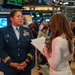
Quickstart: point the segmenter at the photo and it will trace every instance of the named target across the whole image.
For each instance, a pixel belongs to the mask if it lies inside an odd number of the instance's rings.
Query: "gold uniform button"
[[[20,54],[17,55],[20,56]]]
[[[20,50],[20,48],[17,49]]]
[[[9,40],[5,41],[8,42],[8,41]]]
[[[20,44],[20,42],[17,43]]]

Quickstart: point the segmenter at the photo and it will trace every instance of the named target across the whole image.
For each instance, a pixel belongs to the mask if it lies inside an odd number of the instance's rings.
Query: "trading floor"
[[[34,68],[32,71],[32,75],[49,75],[48,72],[48,68],[42,68],[38,70]]]
[[[42,68],[38,70],[39,69],[34,68],[32,71],[32,75],[50,75],[48,73],[49,69],[47,68]],[[71,62],[70,66],[72,71],[73,75],[75,75],[75,62]]]
[[[44,68],[36,69],[38,68],[33,68],[32,71],[32,75],[50,75],[48,73],[49,69],[48,68]],[[75,75],[75,62],[71,62],[71,65],[70,65],[73,75]],[[1,73],[0,71],[0,75],[3,75],[2,71]]]
[[[75,62],[72,62],[70,66],[71,66],[71,68],[73,75],[75,75]]]

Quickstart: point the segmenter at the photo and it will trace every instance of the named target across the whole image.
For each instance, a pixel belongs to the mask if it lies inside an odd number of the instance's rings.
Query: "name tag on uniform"
[[[10,37],[10,35],[8,34],[4,37]]]

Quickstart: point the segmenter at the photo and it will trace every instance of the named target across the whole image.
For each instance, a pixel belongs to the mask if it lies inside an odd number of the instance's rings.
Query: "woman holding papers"
[[[73,40],[72,42],[73,38],[73,35],[70,28],[69,27],[68,21],[65,15],[61,13],[59,14],[54,14],[51,19],[50,22],[50,28],[52,33],[50,39],[49,46],[48,47],[44,47],[42,51],[43,51],[43,53],[45,56],[50,66],[50,75],[72,75],[72,74],[71,70],[69,66],[69,62],[67,61],[72,60],[73,50]]]

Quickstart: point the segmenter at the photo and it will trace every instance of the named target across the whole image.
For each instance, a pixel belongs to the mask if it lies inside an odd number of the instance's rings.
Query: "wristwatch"
[[[26,64],[29,64],[29,60],[27,59],[25,60]]]

